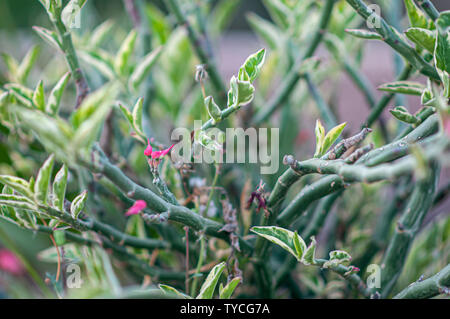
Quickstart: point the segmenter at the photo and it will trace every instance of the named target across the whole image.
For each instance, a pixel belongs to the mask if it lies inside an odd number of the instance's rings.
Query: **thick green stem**
[[[396,295],[395,294],[394,299],[420,299],[431,298],[443,293],[449,294],[450,290],[450,264],[449,264],[433,276],[425,280],[419,281],[413,283]]]
[[[434,162],[432,162],[426,176],[417,182],[409,201],[402,215],[397,224],[394,236],[392,238],[385,254],[381,266],[381,296],[385,298],[389,295],[402,272],[410,247],[425,217],[433,203],[433,199],[439,177],[440,169],[440,165]]]
[[[348,4],[352,6],[357,11],[359,15],[365,19],[373,22],[373,28],[378,34],[382,36],[384,42],[385,42],[401,55],[415,68],[427,77],[431,77],[435,80],[440,81],[439,76],[434,68],[425,61],[406,41],[402,39],[386,21],[372,10],[361,0],[346,0]]]
[[[423,9],[428,16],[430,18],[434,21],[437,20],[440,14],[431,1],[427,0],[417,0],[418,3]]]
[[[112,164],[97,145],[94,148],[94,159],[92,162],[79,158],[80,164],[86,167],[93,172],[102,174],[112,182],[129,198],[143,200],[147,203],[147,207],[151,210],[157,213],[166,213],[169,220],[178,222],[197,231],[204,231],[208,235],[222,239],[229,242],[229,237],[226,232],[221,232],[222,224],[201,216],[182,206],[174,205],[164,200],[149,189],[143,187],[137,184],[126,176],[118,167]],[[242,249],[247,253],[251,253],[251,247],[246,241],[240,238],[240,244]]]

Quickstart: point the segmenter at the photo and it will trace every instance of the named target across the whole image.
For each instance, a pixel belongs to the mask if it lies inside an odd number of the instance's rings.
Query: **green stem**
[[[440,14],[431,1],[427,0],[417,0],[418,3],[423,9],[428,16],[430,18],[434,21],[438,19]]]
[[[433,196],[435,192],[439,178],[440,168],[437,163],[432,162],[426,176],[422,179],[418,181],[409,200],[408,204],[397,224],[396,230],[384,255],[381,267],[381,294],[384,299],[392,290],[403,269],[410,247],[421,225],[433,202]]]
[[[337,121],[335,116],[326,102],[320,93],[319,90],[312,80],[309,74],[305,74],[304,77],[312,97],[316,103],[320,116],[326,125],[327,129],[331,129],[337,125]]]
[[[199,258],[197,263],[195,275],[199,275],[201,272],[201,268],[203,264],[204,258],[206,253],[205,236],[201,234],[200,241],[200,247]],[[196,296],[197,292],[197,288],[199,280],[199,277],[195,276],[197,277],[194,277],[191,289],[191,294]]]
[[[218,93],[220,93],[223,99],[227,90],[222,80],[217,68],[215,64],[209,57],[206,51],[204,50],[200,36],[192,26],[185,15],[182,11],[180,4],[177,0],[165,0],[168,9],[173,13],[177,20],[179,24],[186,27],[190,41],[199,58],[201,62],[207,66],[207,70],[212,82]]]
[[[80,67],[78,59],[73,43],[70,32],[68,31],[61,18],[61,14],[62,12],[61,8],[56,8],[55,17],[51,19],[57,33],[59,37],[61,45],[61,50],[64,52],[65,58],[76,84],[77,92],[76,104],[76,108],[80,106],[84,99],[89,93],[90,90],[85,77]]]
[[[319,24],[313,34],[311,41],[303,56],[297,60],[289,73],[287,74],[274,95],[268,102],[266,107],[257,113],[252,122],[256,125],[260,124],[269,118],[288,98],[302,76],[298,71],[304,59],[306,59],[312,56],[321,42],[328,26],[335,2],[335,0],[326,0],[325,4],[323,7]]]
[[[396,295],[395,294],[394,299],[418,299],[431,298],[440,294],[445,293],[449,294],[450,288],[450,264],[449,264],[433,276],[427,279],[413,283]]]
[[[372,10],[361,0],[346,0],[347,3],[355,9],[360,16],[367,20],[368,19],[375,21],[374,28],[377,33],[382,36],[384,42],[385,42],[401,55],[416,69],[426,76],[438,81],[440,81],[439,76],[434,68],[425,61],[406,41],[402,39],[386,21]]]
[[[229,237],[226,232],[219,232],[223,225],[193,212],[189,209],[185,207],[171,204],[157,195],[152,191],[137,184],[125,175],[117,166],[113,165],[101,150],[97,144],[94,148],[93,160],[92,162],[82,158],[78,158],[79,163],[93,172],[102,174],[118,187],[126,196],[136,200],[137,199],[143,200],[147,203],[147,207],[151,210],[157,213],[166,213],[169,220],[178,222],[197,231],[205,231],[206,234],[229,242]],[[244,240],[240,237],[240,244],[242,249],[247,253],[251,253],[251,246]]]

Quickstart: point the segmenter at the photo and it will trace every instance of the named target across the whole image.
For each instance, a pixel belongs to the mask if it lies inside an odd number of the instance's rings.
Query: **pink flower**
[[[10,251],[6,249],[0,249],[0,270],[7,272],[14,275],[19,275],[23,274],[24,270],[23,264],[21,262],[16,255],[15,255]]]
[[[148,145],[144,151],[144,155],[147,156],[151,156],[153,151],[152,147],[150,143],[150,141],[148,138]]]
[[[140,213],[141,211],[145,209],[147,205],[145,201],[143,200],[137,200],[133,205],[133,206],[129,208],[130,209],[126,212],[125,216],[135,215]]]
[[[152,158],[153,159],[158,159],[164,156],[169,153],[172,148],[173,148],[175,144],[166,149],[158,151],[153,151],[153,149],[150,143],[150,141],[148,138],[148,144],[144,152],[144,155]]]
[[[164,156],[169,153],[171,149],[176,145],[174,143],[173,145],[166,149],[159,151],[152,152],[151,156],[153,160],[154,159],[158,159]]]

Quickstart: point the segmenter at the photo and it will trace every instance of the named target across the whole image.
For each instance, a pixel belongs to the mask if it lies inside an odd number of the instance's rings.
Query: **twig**
[[[394,235],[391,240],[383,259],[381,267],[381,296],[386,297],[392,290],[400,275],[408,254],[410,246],[413,240],[433,202],[433,195],[436,189],[439,176],[440,168],[438,164],[433,162],[426,177],[418,181],[415,187],[407,205],[397,225]]]
[[[361,16],[365,19],[372,19],[378,22],[374,26],[375,31],[382,36],[384,42],[385,42],[401,55],[415,68],[423,74],[440,82],[439,76],[434,68],[425,61],[413,48],[396,33],[394,32],[392,27],[381,17],[372,10],[361,0],[346,0],[348,4],[352,6],[358,13]]]
[[[415,282],[410,285],[392,298],[396,299],[418,299],[431,298],[443,293],[450,294],[450,264],[449,264],[443,268],[443,269],[433,276],[427,279],[420,281]]]

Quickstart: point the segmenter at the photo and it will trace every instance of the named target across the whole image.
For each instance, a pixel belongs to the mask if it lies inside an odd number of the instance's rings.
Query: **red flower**
[[[21,262],[16,255],[15,255],[10,251],[6,249],[0,249],[0,270],[7,272],[14,275],[19,275],[23,274],[24,270],[23,264]]]
[[[145,209],[147,205],[145,201],[143,200],[137,200],[133,205],[133,206],[129,208],[130,209],[126,212],[125,216],[135,215],[140,213],[141,211]]]
[[[152,158],[153,159],[158,159],[164,156],[169,153],[172,148],[173,148],[175,144],[166,149],[158,151],[153,151],[153,149],[150,143],[150,141],[148,138],[148,145],[144,152],[144,155]]]

